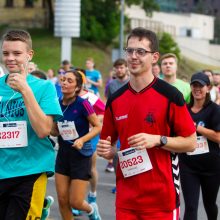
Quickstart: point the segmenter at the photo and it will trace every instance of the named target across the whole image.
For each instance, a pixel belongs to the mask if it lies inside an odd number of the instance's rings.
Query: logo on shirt
[[[116,117],[114,118],[118,121],[120,120],[127,119],[128,118],[128,114],[127,114],[125,115],[124,115]]]
[[[151,128],[155,122],[155,118],[153,112],[148,112],[147,116],[146,116],[145,120],[149,125]]]

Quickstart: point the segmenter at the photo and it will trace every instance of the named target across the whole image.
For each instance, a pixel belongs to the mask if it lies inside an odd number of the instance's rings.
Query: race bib
[[[76,129],[74,121],[65,121],[63,122],[58,122],[58,126],[59,132],[63,139],[64,140],[73,140],[79,137],[78,133]]]
[[[129,148],[118,152],[120,168],[121,168],[124,178],[136,175],[147,171],[152,169],[152,165],[146,149],[141,150],[137,150],[134,148]]]
[[[0,122],[0,148],[11,148],[22,147],[26,147],[28,146],[27,133],[27,126],[26,121],[12,121],[8,122]]]
[[[209,148],[207,138],[203,136],[197,136],[197,144],[196,149],[192,152],[187,152],[187,155],[195,155],[204,154],[209,152]]]

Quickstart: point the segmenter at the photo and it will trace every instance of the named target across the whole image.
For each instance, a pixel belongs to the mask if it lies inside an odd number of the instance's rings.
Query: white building
[[[197,61],[216,66],[220,66],[220,45],[210,45],[209,41],[213,39],[214,35],[214,17],[205,15],[191,13],[181,14],[170,13],[160,12],[153,12],[152,17],[147,17],[144,10],[137,6],[131,6],[130,8],[126,7],[125,13],[131,20],[131,28],[141,26],[152,30],[156,32],[167,32],[171,34],[174,38],[178,44],[180,48],[183,55]]]

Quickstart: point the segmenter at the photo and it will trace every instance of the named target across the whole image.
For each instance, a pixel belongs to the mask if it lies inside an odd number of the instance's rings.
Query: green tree
[[[88,41],[98,43],[96,42],[100,42],[103,44],[108,45],[112,43],[114,39],[118,36],[120,27],[120,0],[81,0],[81,38]],[[159,6],[156,4],[155,0],[125,0],[125,3],[129,6],[132,4],[141,5],[145,10],[147,15],[151,15],[153,10],[159,10]]]
[[[161,55],[165,54],[166,53],[174,53],[178,58],[179,60],[180,58],[180,50],[177,44],[170,34],[165,32],[164,31],[159,39],[159,51]]]
[[[118,36],[120,27],[120,0],[81,0],[81,38],[88,41],[95,43],[99,42],[102,44],[108,45],[112,43],[114,39]],[[127,5],[129,6],[133,4],[142,6],[146,13],[146,15],[150,16],[153,10],[159,10],[159,7],[155,0],[124,0]],[[48,21],[50,29],[53,29],[54,21],[54,12],[53,7],[52,0],[44,0],[45,7],[47,8],[48,14]],[[34,1],[39,1],[37,0],[31,0]]]
[[[100,0],[82,0],[81,5],[81,38],[85,40],[87,40],[91,42],[101,42],[105,44],[110,44],[117,35],[119,33],[119,29],[120,13],[118,7],[118,6],[114,1],[110,0],[104,0],[106,1]]]

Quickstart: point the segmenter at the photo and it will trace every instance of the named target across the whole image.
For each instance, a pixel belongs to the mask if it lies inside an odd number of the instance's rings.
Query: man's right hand
[[[97,145],[97,153],[99,156],[104,158],[108,160],[113,158],[115,154],[116,153],[114,148],[111,144],[111,137],[109,136],[105,139],[107,140],[101,139],[100,139]]]

